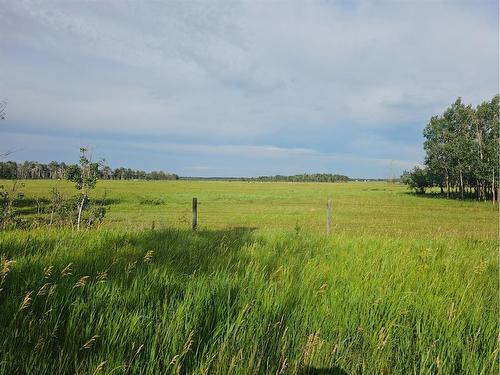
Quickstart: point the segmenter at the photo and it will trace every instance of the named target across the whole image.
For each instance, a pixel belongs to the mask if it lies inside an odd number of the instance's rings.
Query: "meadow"
[[[498,207],[488,202],[446,200],[435,195],[414,196],[402,185],[383,182],[318,183],[267,183],[232,181],[99,181],[94,197],[107,196],[109,212],[100,228],[78,232],[44,227],[0,232],[0,374],[95,374],[99,373],[168,374],[488,374],[498,373],[498,300]],[[29,181],[22,190],[27,198],[42,202],[55,185],[67,196],[75,193],[73,186],[65,181]],[[333,199],[332,235],[325,237],[325,204],[328,197]],[[191,232],[191,198],[199,198],[199,231]],[[31,206],[20,208],[24,215],[36,215]]]

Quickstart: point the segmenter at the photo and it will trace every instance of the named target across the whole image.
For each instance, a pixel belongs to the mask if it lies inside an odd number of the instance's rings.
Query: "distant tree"
[[[262,176],[250,179],[250,180],[265,181],[275,181],[298,182],[346,182],[350,180],[349,177],[343,175],[323,173],[308,174],[304,173],[304,174],[289,176],[276,175],[274,176]]]
[[[405,171],[401,177],[401,181],[406,184],[407,184],[409,188],[413,190],[418,194],[424,194],[426,189],[427,188],[432,186],[429,180],[428,176],[428,172],[426,168],[415,167],[412,171]]]
[[[0,162],[0,179],[61,179],[65,178],[69,166],[62,162],[57,162],[53,161],[47,164],[31,161],[26,161],[23,163],[17,163],[13,161]],[[112,169],[106,165],[100,166],[98,178],[103,180],[124,179],[165,180],[175,180],[180,179],[178,175],[161,171],[146,172],[141,170],[135,170],[122,168]]]

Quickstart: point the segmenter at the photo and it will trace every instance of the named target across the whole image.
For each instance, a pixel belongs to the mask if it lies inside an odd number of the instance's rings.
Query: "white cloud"
[[[189,149],[189,144],[246,144],[264,147],[258,151],[239,146],[234,154],[280,152],[280,147],[289,150],[319,150],[323,153],[343,154],[362,158],[415,160],[422,141],[419,132],[431,115],[440,112],[458,96],[476,104],[498,93],[498,18],[498,4],[494,2],[377,2],[359,1],[348,5],[342,2],[183,2],[167,3],[95,2],[8,2],[0,10],[0,70],[7,73],[0,77],[0,95],[9,98],[7,127],[12,131],[70,134],[97,137],[101,134],[123,138],[153,140],[172,145],[176,142]],[[278,145],[277,150],[264,148],[269,144]],[[411,141],[403,134],[417,134]]]

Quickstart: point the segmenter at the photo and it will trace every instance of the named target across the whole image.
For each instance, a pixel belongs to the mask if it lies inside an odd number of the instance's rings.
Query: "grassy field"
[[[291,230],[298,226],[307,232],[320,233],[325,232],[325,207],[327,198],[333,198],[332,225],[336,234],[369,235],[386,235],[398,237],[461,237],[483,239],[496,239],[498,235],[498,207],[486,202],[463,201],[421,197],[408,194],[408,189],[402,185],[383,182],[323,183],[277,183],[206,181],[100,181],[93,195],[97,198],[107,196],[111,203],[108,214],[103,227],[128,230],[149,229],[154,221],[157,228],[189,229],[191,224],[191,201],[196,195],[199,203],[199,224],[202,229],[217,230],[233,227],[243,227],[256,229],[260,231]],[[52,187],[56,187],[68,197],[76,193],[73,184],[63,181],[31,181],[24,181],[27,196],[33,198],[47,198]],[[9,186],[12,182],[0,180],[0,184]]]
[[[118,182],[100,181],[95,196],[106,194],[111,204],[102,228],[79,232],[43,228],[0,233],[0,374],[58,374],[134,373],[231,374],[430,374],[498,374],[498,308],[498,206],[482,202],[458,201],[412,196],[401,185],[385,183],[304,184],[230,182]],[[25,181],[25,197],[43,199],[54,185],[69,195],[75,193],[71,184],[51,181]],[[191,197],[199,199],[200,230],[195,234],[190,231]],[[333,235],[324,238],[326,198],[333,198]]]

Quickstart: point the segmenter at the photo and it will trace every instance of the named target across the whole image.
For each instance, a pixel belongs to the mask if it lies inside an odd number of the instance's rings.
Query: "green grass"
[[[265,231],[287,230],[299,225],[302,230],[316,234],[325,232],[325,207],[327,198],[333,198],[332,220],[334,233],[358,235],[386,235],[399,237],[467,237],[496,239],[498,234],[498,207],[488,202],[463,201],[421,197],[409,194],[406,186],[382,182],[374,183],[355,182],[349,183],[277,183],[205,181],[100,181],[94,194],[98,199],[105,194],[112,204],[104,224],[105,228],[133,230],[150,228],[154,220],[156,228],[168,228],[189,229],[191,221],[191,200],[196,195],[199,203],[199,224],[202,229],[219,230],[229,227],[250,227]],[[73,184],[63,181],[42,181],[31,180],[24,181],[27,197],[47,198],[52,187],[57,187],[68,197],[76,193]],[[0,180],[0,184],[9,186],[12,182]]]
[[[402,186],[383,183],[307,184],[177,181],[173,182],[100,182],[97,197],[105,190],[113,203],[103,228],[78,233],[45,228],[0,233],[0,255],[12,261],[0,290],[0,373],[67,374],[122,373],[293,374],[320,373],[318,369],[328,369],[327,374],[362,373],[411,374],[487,374],[498,373],[498,208],[489,203],[452,201],[408,195]],[[26,196],[46,197],[53,181],[26,181]],[[328,239],[324,237],[325,203],[328,196],[334,198],[333,235]],[[199,198],[201,231],[193,234],[189,229],[191,197]],[[60,187],[69,194],[72,186],[59,182]],[[157,229],[150,230],[153,219]]]

